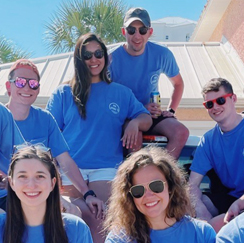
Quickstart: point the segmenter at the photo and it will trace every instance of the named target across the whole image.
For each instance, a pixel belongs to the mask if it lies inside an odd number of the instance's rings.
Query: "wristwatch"
[[[92,190],[90,190],[86,192],[83,197],[86,202],[86,200],[87,196],[92,195],[90,196],[96,197],[96,195],[94,191]]]
[[[171,109],[173,108],[169,108],[166,110],[174,114],[175,114],[175,110]]]

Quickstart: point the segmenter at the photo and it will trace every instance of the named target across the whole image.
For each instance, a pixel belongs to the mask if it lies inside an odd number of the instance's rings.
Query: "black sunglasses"
[[[129,35],[134,35],[136,31],[138,31],[136,28],[137,27],[130,26],[129,25],[126,29]],[[147,32],[149,28],[144,26],[142,27],[140,27],[139,30],[139,32],[141,35],[145,35]]]
[[[206,109],[210,109],[213,108],[215,102],[216,103],[219,105],[224,105],[226,102],[226,98],[229,97],[230,97],[234,94],[230,93],[228,94],[227,94],[223,96],[216,98],[216,99],[203,102],[203,106],[204,105]]]
[[[148,188],[154,193],[159,193],[163,192],[164,188],[164,184],[167,183],[160,180],[155,180],[148,183]],[[144,194],[146,190],[145,186],[143,185],[134,185],[136,186],[132,186],[129,191],[131,195],[135,198],[141,198]]]
[[[100,49],[96,50],[95,52],[85,51],[83,55],[83,56],[85,60],[90,60],[94,54],[95,58],[100,59],[104,56],[104,51]]]
[[[40,84],[38,80],[34,79],[30,79],[22,77],[16,77],[15,79],[9,80],[9,82],[14,83],[17,88],[24,88],[28,82],[29,87],[34,90],[37,90],[39,88]]]

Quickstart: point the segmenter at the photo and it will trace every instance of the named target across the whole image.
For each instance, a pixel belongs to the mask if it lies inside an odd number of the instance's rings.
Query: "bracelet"
[[[175,110],[171,109],[173,108],[169,108],[166,110],[174,114],[175,114]]]
[[[94,191],[92,190],[90,190],[86,192],[83,196],[83,197],[86,202],[86,198],[91,195],[91,196],[96,197],[96,195]]]

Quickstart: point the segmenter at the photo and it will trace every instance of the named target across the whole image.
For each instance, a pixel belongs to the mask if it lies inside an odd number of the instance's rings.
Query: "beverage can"
[[[153,91],[152,93],[151,91],[150,99],[151,103],[155,103],[160,105],[161,104],[160,93],[157,91]]]

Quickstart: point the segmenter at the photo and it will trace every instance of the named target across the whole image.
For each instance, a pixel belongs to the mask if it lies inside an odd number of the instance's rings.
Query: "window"
[[[188,34],[186,34],[186,41],[188,42],[190,38],[190,35]]]

